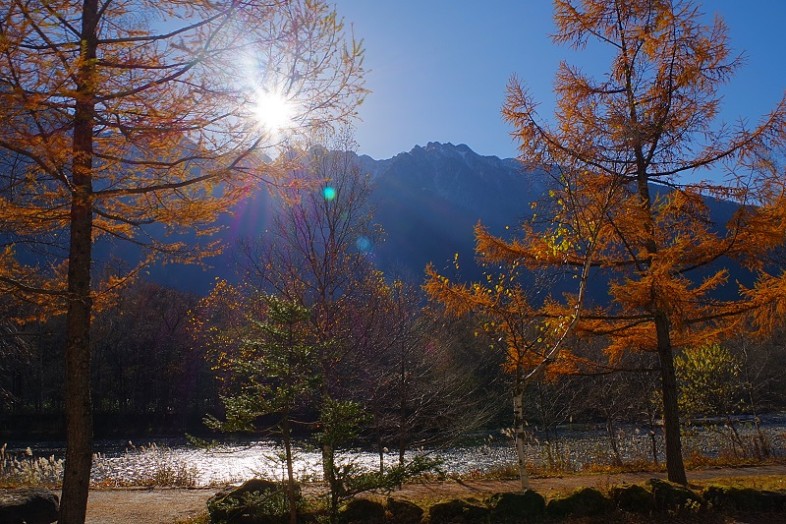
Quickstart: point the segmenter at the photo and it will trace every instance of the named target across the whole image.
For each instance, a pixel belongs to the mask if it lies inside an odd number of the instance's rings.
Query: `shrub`
[[[421,524],[424,511],[417,505],[408,501],[388,498],[386,504],[386,510],[390,521],[399,524]]]
[[[655,508],[660,511],[670,513],[697,512],[703,508],[703,500],[700,495],[683,486],[673,483],[657,479],[651,479],[647,482],[652,491]]]
[[[631,485],[629,486],[612,488],[610,495],[612,501],[617,508],[621,510],[634,513],[647,514],[652,512],[655,508],[655,506],[652,493],[643,487],[638,485]]]
[[[492,509],[491,512],[494,522],[498,522],[513,521],[518,522],[521,518],[538,516],[544,514],[546,506],[545,499],[539,494],[531,490],[527,490],[522,493],[500,493],[492,495],[487,502]]]
[[[33,457],[32,452],[29,447],[23,456],[11,456],[6,451],[5,443],[0,449],[0,484],[11,486],[39,486],[55,487],[61,484],[62,480],[64,461],[51,456],[47,458],[41,457]]]
[[[168,487],[192,488],[197,486],[198,470],[196,467],[187,465],[182,463],[162,463],[157,465],[149,481],[153,486]]]
[[[569,516],[594,516],[606,513],[611,507],[610,501],[599,491],[593,488],[583,488],[564,498],[550,500],[546,508],[547,513],[553,516],[560,517]]]
[[[433,505],[429,508],[429,520],[430,524],[455,524],[460,523],[469,524],[473,523],[486,522],[490,513],[487,508],[476,505],[464,500],[455,499],[450,501],[438,503]]]

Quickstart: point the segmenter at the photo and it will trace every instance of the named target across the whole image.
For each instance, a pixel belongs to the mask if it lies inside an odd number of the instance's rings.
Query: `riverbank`
[[[130,488],[122,489],[92,490],[88,501],[87,524],[162,524],[185,523],[206,511],[205,503],[218,489],[161,489]],[[395,497],[415,501],[434,501],[451,498],[483,498],[493,493],[518,491],[520,483],[510,480],[453,480],[447,481],[408,484],[391,495]],[[531,488],[547,498],[573,491],[580,487],[593,487],[604,490],[614,486],[642,483],[652,478],[666,478],[663,472],[637,472],[536,478],[531,479]],[[760,466],[698,470],[688,472],[691,485],[701,486],[720,482],[724,484],[735,483],[755,488],[767,481],[767,489],[786,490],[786,465],[764,465]],[[737,522],[732,519],[723,521],[730,524]],[[756,522],[770,522],[764,519]]]

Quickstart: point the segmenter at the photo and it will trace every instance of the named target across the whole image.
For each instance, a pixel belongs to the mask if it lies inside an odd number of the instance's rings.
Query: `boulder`
[[[386,510],[389,516],[389,521],[398,524],[421,524],[424,512],[421,507],[411,502],[404,500],[399,500],[388,497],[386,504]]]
[[[656,509],[662,512],[679,513],[695,513],[703,508],[704,502],[701,496],[684,486],[674,483],[658,479],[651,479],[647,482],[652,492],[654,504]]]
[[[461,499],[457,499],[446,502],[443,502],[432,505],[429,509],[429,524],[467,524],[487,522],[490,513],[488,508],[483,507]]]
[[[279,483],[261,479],[252,479],[239,486],[223,490],[212,497],[207,502],[207,507],[212,522],[220,522],[228,524],[275,524],[288,521],[286,506],[285,486]]]
[[[0,490],[0,523],[7,524],[49,524],[58,520],[59,500],[57,496],[47,489],[33,488],[29,489]]]
[[[541,515],[545,512],[546,505],[544,497],[532,490],[528,490],[518,493],[498,493],[491,496],[488,500],[488,504],[491,508],[492,520],[495,522],[519,522],[523,519],[534,517]]]
[[[615,487],[611,489],[610,494],[612,501],[617,508],[623,511],[642,514],[648,514],[654,511],[655,507],[652,493],[640,485],[631,485],[629,486]]]
[[[583,488],[563,498],[550,500],[546,508],[548,514],[556,517],[575,516],[594,516],[601,515],[607,512],[611,509],[611,502],[601,492],[593,488]]]
[[[385,509],[381,503],[371,500],[363,498],[356,498],[349,501],[342,507],[339,513],[342,522],[349,524],[382,524],[386,521],[385,513]]]
[[[710,486],[703,491],[704,499],[715,509],[728,511],[781,513],[786,511],[786,493],[767,491],[762,491],[750,488],[741,488]]]

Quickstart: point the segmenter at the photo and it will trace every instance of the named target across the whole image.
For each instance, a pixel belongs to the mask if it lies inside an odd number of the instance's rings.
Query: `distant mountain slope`
[[[515,234],[518,225],[531,217],[531,203],[546,196],[548,178],[542,173],[525,172],[517,160],[478,155],[467,146],[432,142],[385,160],[376,160],[364,155],[356,157],[360,170],[371,175],[373,184],[370,198],[375,220],[384,231],[384,238],[372,250],[376,266],[390,276],[401,277],[415,284],[423,282],[425,265],[431,263],[446,275],[456,276],[453,261],[458,253],[461,268],[458,277],[466,281],[481,280],[483,271],[475,264],[473,227],[479,220],[496,235]],[[219,257],[205,260],[206,267],[168,265],[149,269],[151,277],[158,282],[201,294],[208,292],[216,276],[237,280],[237,246],[242,239],[256,237],[271,225],[276,204],[265,189],[261,188],[220,220],[224,228],[220,236],[228,249]],[[731,203],[710,198],[709,203],[714,222],[724,224],[737,207]],[[592,300],[605,301],[607,278],[594,278],[590,290]],[[99,248],[100,258],[133,258],[127,247]],[[731,281],[740,276],[736,269]],[[705,270],[694,278],[708,274]],[[666,188],[655,188],[657,193]]]
[[[530,214],[530,202],[543,195],[544,176],[524,173],[519,163],[513,159],[502,160],[496,157],[478,155],[465,145],[430,143],[425,147],[416,146],[412,151],[394,156],[376,176],[371,202],[377,221],[384,229],[386,240],[377,250],[377,262],[386,273],[398,273],[412,280],[421,281],[425,265],[430,262],[439,268],[452,265],[454,256],[458,252],[464,278],[475,279],[481,274],[474,262],[474,241],[473,228],[479,220],[492,230],[501,234],[506,226],[514,227]]]
[[[502,234],[506,225],[514,228],[530,211],[530,202],[544,193],[543,176],[525,174],[516,160],[478,155],[465,145],[430,143],[425,147],[418,147],[389,159],[376,160],[364,155],[356,157],[361,172],[371,175],[372,183],[370,202],[375,221],[384,231],[384,238],[373,249],[374,261],[383,272],[417,283],[423,280],[425,265],[431,262],[440,269],[452,267],[454,256],[458,252],[462,265],[461,277],[467,279],[479,279],[483,274],[474,262],[474,225],[480,220],[494,231]],[[221,256],[204,260],[206,267],[170,265],[152,267],[149,274],[157,282],[201,294],[207,293],[216,276],[233,280],[237,278],[237,246],[241,240],[255,237],[271,226],[277,202],[261,187],[221,219],[222,231],[219,236],[228,248]],[[118,258],[133,259],[135,247],[118,245],[98,247],[99,259]]]

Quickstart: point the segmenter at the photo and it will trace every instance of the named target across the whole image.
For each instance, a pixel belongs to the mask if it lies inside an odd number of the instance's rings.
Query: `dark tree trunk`
[[[378,455],[379,459],[379,473],[380,475],[384,474],[384,460],[385,448],[383,444],[381,439],[378,439],[377,446]]]
[[[330,505],[329,509],[330,515],[329,521],[333,524],[336,524],[339,520],[338,508],[341,497],[341,484],[336,476],[335,459],[335,449],[330,443],[322,443],[323,472],[330,491]]]
[[[403,348],[400,363],[400,374],[399,378],[400,382],[399,425],[398,430],[399,466],[404,466],[406,449],[408,444],[408,424],[407,420],[408,416],[408,405],[407,400],[408,390],[406,360]]]
[[[297,524],[298,518],[298,514],[296,489],[296,484],[293,467],[293,459],[291,431],[289,418],[291,414],[287,411],[284,415],[282,422],[282,436],[285,449],[285,456],[287,472],[287,481],[286,494],[288,503],[289,517],[290,524]]]
[[[658,355],[660,364],[664,427],[664,437],[665,443],[667,476],[669,481],[687,486],[687,479],[682,455],[679,412],[678,407],[678,392],[669,332],[668,319],[662,314],[656,314],[655,322],[658,346]]]
[[[527,491],[530,487],[529,476],[526,467],[526,450],[525,443],[526,437],[525,414],[524,404],[525,386],[522,370],[518,366],[516,372],[515,384],[513,392],[514,435],[517,458],[517,462],[521,492]]]
[[[678,401],[678,393],[671,340],[670,323],[668,316],[653,303],[653,319],[656,331],[657,349],[661,374],[661,382],[666,463],[668,480],[683,485],[688,485],[682,455]],[[637,182],[638,193],[641,199],[642,205],[646,213],[648,239],[643,243],[650,257],[647,266],[647,272],[652,272],[652,260],[658,252],[652,216],[653,216],[652,201],[649,191],[649,179],[647,175],[647,166],[641,146],[637,146],[635,150],[638,167]],[[635,118],[635,109],[631,107],[632,114]]]
[[[616,428],[614,422],[614,418],[612,414],[608,413],[606,415],[606,424],[605,424],[607,435],[609,439],[609,443],[613,454],[613,464],[620,467],[623,463],[619,448],[619,444],[617,439]]]
[[[90,389],[90,323],[92,306],[90,292],[90,279],[92,240],[92,183],[94,100],[94,73],[97,43],[96,31],[98,11],[97,0],[83,0],[81,64],[77,77],[77,94],[74,117],[72,176],[73,183],[70,216],[70,246],[69,255],[65,368],[65,400],[67,448],[60,511],[59,524],[81,524],[85,523],[92,457],[93,422]]]

